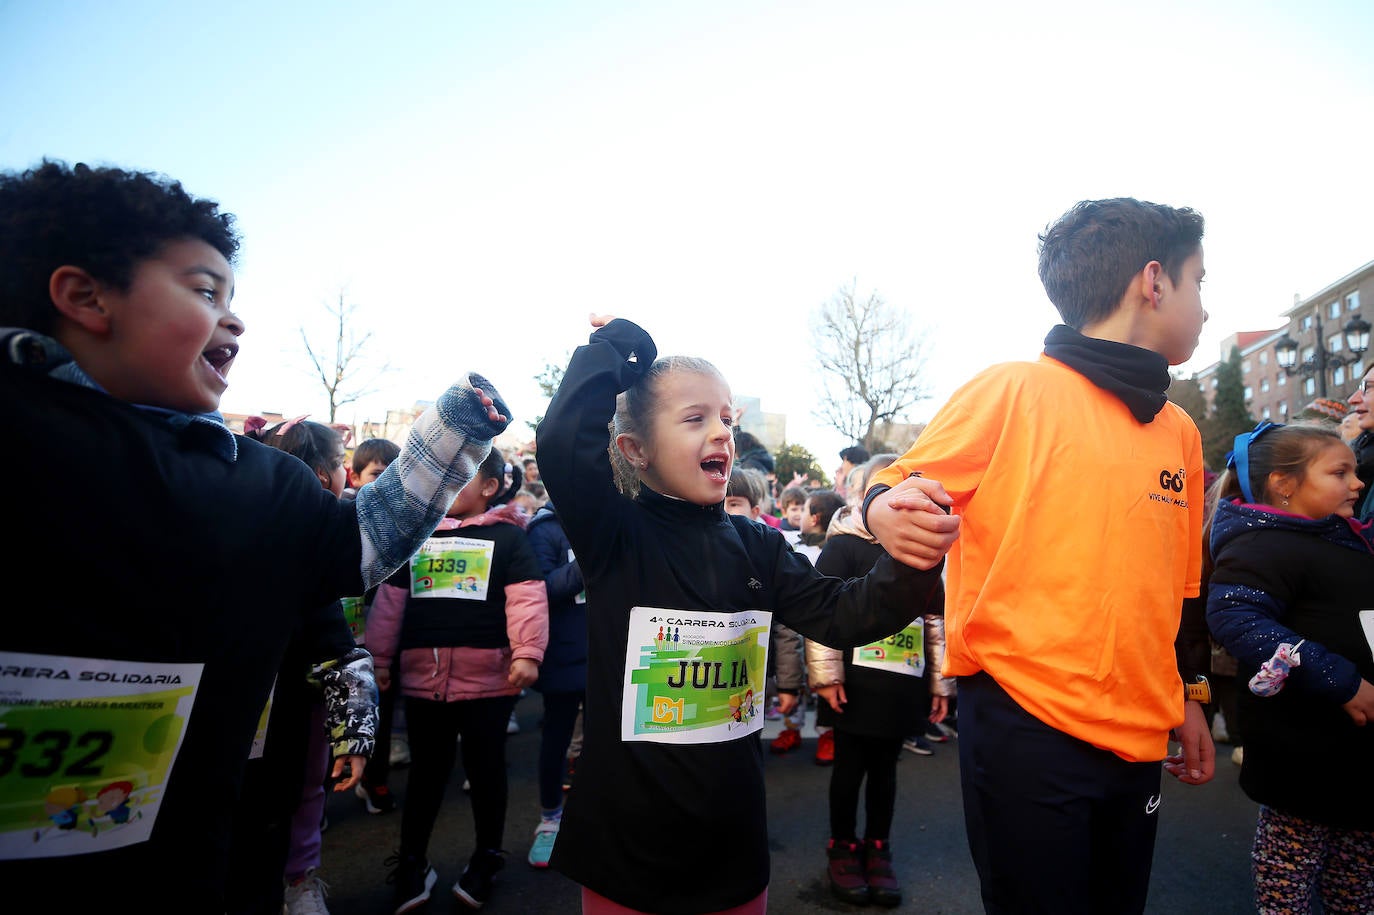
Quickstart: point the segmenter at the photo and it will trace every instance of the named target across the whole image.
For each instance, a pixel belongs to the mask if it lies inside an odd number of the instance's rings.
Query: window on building
[[[1358,311],[1360,306],[1360,300],[1359,291],[1357,290],[1345,296],[1346,310],[1351,312]]]
[[[1300,322],[1300,329],[1304,331],[1312,329],[1313,323],[1313,317],[1310,315],[1305,315]]]
[[[1315,394],[1316,390],[1316,382],[1314,378],[1305,378],[1303,386],[1304,394],[1310,396]]]
[[[1268,350],[1260,352],[1259,357],[1259,362],[1261,366],[1266,366],[1268,363]]]
[[[1341,299],[1336,299],[1329,303],[1328,308],[1328,316],[1331,318],[1339,318],[1341,314]]]
[[[1333,384],[1340,385],[1344,383],[1346,378],[1344,365],[1337,365],[1333,371]]]
[[[1270,389],[1270,381],[1267,376],[1261,379],[1260,387],[1261,393],[1267,393]]]
[[[1287,401],[1281,401],[1278,405],[1278,412],[1280,417],[1286,420],[1288,415],[1288,406]]]
[[[1286,386],[1287,380],[1287,373],[1280,371],[1276,376],[1276,382],[1278,386]]]
[[[1267,420],[1271,419],[1271,408],[1267,406],[1262,409],[1262,419]]]
[[[1332,353],[1337,353],[1341,351],[1344,345],[1344,340],[1343,333],[1339,332],[1331,335],[1327,339],[1327,352]]]
[[[1248,374],[1251,370],[1251,363],[1249,359],[1247,359],[1242,361],[1242,374]]]
[[[1253,391],[1252,386],[1246,385],[1244,388],[1244,400],[1248,402],[1253,399]]]
[[[1215,390],[1218,386],[1218,380],[1214,377],[1211,381],[1211,387]]]
[[[1315,359],[1315,346],[1308,346],[1303,349],[1301,353],[1301,362],[1306,362]]]
[[[1366,363],[1362,359],[1353,363],[1350,370],[1350,377],[1354,379],[1360,379],[1366,374],[1367,368]]]

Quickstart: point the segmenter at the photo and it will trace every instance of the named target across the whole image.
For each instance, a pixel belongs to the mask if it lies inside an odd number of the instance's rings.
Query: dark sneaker
[[[871,839],[865,840],[864,857],[864,873],[868,891],[868,898],[874,904],[886,907],[896,907],[902,902],[901,890],[892,866],[891,852],[887,840],[878,840]]]
[[[386,785],[368,786],[360,781],[355,790],[355,795],[363,801],[369,814],[380,814],[390,812],[396,808],[395,799]]]
[[[869,888],[865,878],[859,842],[851,840],[836,840],[832,838],[827,845],[828,877],[832,893],[841,900],[855,904],[864,905],[869,901]]]
[[[472,855],[466,868],[453,888],[454,896],[471,908],[478,909],[490,898],[494,875],[505,866],[504,853],[496,850],[477,851]]]
[[[384,865],[394,868],[386,879],[387,883],[394,884],[395,906],[393,915],[401,915],[417,908],[429,899],[431,891],[437,880],[437,874],[427,860],[413,856],[401,856],[397,854],[386,858]]]

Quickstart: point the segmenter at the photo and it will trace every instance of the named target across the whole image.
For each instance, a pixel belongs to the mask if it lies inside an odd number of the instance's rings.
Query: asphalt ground
[[[1237,787],[1238,768],[1229,761],[1230,746],[1218,745],[1218,775],[1208,786],[1182,786],[1166,775],[1148,912],[1175,915],[1220,915],[1254,912],[1250,894],[1249,851],[1257,808]],[[898,768],[897,814],[891,837],[895,869],[903,888],[902,911],[949,915],[975,915],[982,912],[975,873],[967,849],[958,784],[957,747],[954,742],[936,745],[933,757],[903,753]],[[780,915],[866,911],[831,897],[826,880],[824,847],[828,836],[827,790],[830,770],[814,763],[815,731],[807,724],[802,747],[782,757],[765,753],[772,860],[769,912]],[[515,706],[521,731],[509,737],[507,751],[510,791],[505,844],[510,856],[483,911],[524,915],[580,912],[579,888],[559,873],[531,868],[525,859],[539,814],[535,773],[542,700],[533,690]],[[392,895],[383,861],[398,845],[400,811],[371,816],[351,793],[330,796],[320,874],[329,886],[328,903],[332,915],[378,915],[392,912]],[[454,772],[430,847],[430,857],[440,876],[432,897],[419,913],[471,912],[450,893],[472,849],[471,813],[460,767]],[[390,788],[404,805],[407,769],[394,770]],[[769,721],[765,741],[781,726]]]

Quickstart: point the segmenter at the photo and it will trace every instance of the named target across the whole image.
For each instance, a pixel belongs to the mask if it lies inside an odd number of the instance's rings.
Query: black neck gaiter
[[[1166,392],[1171,380],[1166,359],[1155,352],[1128,344],[1088,337],[1063,324],[1053,327],[1045,339],[1045,354],[1067,365],[1087,378],[1094,384],[1118,397],[1140,423],[1150,423],[1167,402]]]

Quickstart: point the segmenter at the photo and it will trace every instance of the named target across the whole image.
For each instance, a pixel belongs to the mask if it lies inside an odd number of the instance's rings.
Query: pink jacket
[[[548,639],[548,610],[545,583],[540,578],[506,584],[504,591],[508,648],[438,647],[409,648],[400,652],[399,687],[405,696],[447,702],[516,694],[520,691],[507,680],[512,660],[526,658],[541,664]],[[378,590],[366,624],[366,640],[377,670],[390,670],[396,655],[408,594],[407,589],[383,583]],[[441,530],[509,522],[523,529],[528,518],[512,505],[502,505],[478,516],[461,520],[444,518],[436,529]]]

